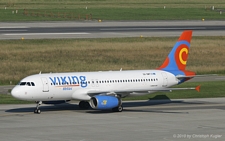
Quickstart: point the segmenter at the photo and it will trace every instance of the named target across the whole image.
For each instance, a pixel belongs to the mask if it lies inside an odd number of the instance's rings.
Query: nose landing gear
[[[37,103],[36,109],[34,111],[35,114],[40,114],[41,113],[41,109],[40,111],[39,107],[42,103],[42,101],[37,102],[39,101],[35,102]]]

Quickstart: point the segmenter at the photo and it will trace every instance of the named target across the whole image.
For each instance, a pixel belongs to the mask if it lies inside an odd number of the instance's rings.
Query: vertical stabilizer
[[[164,62],[158,69],[166,71],[171,73],[175,75],[176,76],[182,76],[184,77],[179,77],[179,83],[181,83],[188,80],[194,76],[195,74],[195,72],[185,70],[186,68],[187,61],[190,48],[190,43],[192,35],[192,31],[190,30],[188,30],[183,32],[176,43],[167,57]]]
[[[189,50],[190,48],[190,43],[192,35],[192,31],[190,30],[186,30],[188,31],[184,31],[181,35],[171,51],[164,62],[159,68],[160,69],[169,71],[170,70],[185,70],[187,62]]]

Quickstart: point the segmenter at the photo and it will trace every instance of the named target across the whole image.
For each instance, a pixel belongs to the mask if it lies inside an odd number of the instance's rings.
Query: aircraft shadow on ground
[[[141,112],[164,113],[173,113],[182,114],[186,114],[189,112],[177,112],[167,111],[170,109],[165,108],[164,110],[163,108],[157,109],[157,105],[176,104],[182,105],[199,104],[205,104],[201,102],[185,102],[182,100],[174,100],[168,99],[170,98],[165,95],[158,95],[152,98],[147,101],[137,101],[131,102],[133,101],[125,102],[123,104],[124,109],[123,112]],[[90,111],[87,111],[87,113],[97,114],[106,113],[114,113],[110,110],[106,110],[102,111],[98,110],[94,110]],[[153,106],[156,108],[151,107],[151,109],[145,109],[147,108],[139,109],[133,109],[131,108],[127,109],[125,108],[132,107],[146,107],[148,106]],[[178,105],[177,107],[179,107]]]
[[[202,104],[204,103],[190,102],[185,102],[182,100],[170,100],[167,96],[163,95],[157,95],[156,97],[152,98],[147,101],[137,101],[131,102],[133,101],[125,102],[123,104],[124,109],[123,112],[147,112],[166,113],[172,113],[170,112],[166,112],[166,108],[165,111],[163,109],[157,110],[152,110],[132,109],[126,109],[126,107],[141,107],[158,105],[169,104],[174,104],[179,103],[179,105],[186,104]],[[110,110],[92,110],[91,108],[87,110],[81,110],[77,104],[65,103],[64,104],[50,105],[41,105],[40,108],[42,112],[53,111],[75,111],[79,112],[80,111],[88,113],[96,114],[107,113],[114,113]],[[4,112],[15,113],[20,113],[33,112],[36,106],[36,104],[34,104],[33,107],[17,108],[7,110]],[[173,113],[181,113],[179,112],[172,112]]]
[[[77,110],[81,110],[77,104],[65,103],[61,104],[59,104],[53,105],[54,104],[46,105],[44,104],[39,107],[39,108],[42,112],[49,111],[61,111],[72,110],[70,111]],[[16,113],[20,113],[33,112],[36,107],[36,104],[34,103],[33,107],[32,107],[16,108],[7,110],[4,112]]]

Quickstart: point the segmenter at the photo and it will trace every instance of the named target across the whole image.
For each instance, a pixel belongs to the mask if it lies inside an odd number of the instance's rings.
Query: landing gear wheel
[[[120,106],[113,108],[112,111],[115,112],[122,112],[123,111],[123,107],[121,106]]]
[[[121,106],[120,106],[116,109],[118,109],[118,112],[122,112],[123,111],[123,107]]]
[[[41,112],[41,110],[39,109],[35,109],[34,112],[36,114],[40,114]]]
[[[37,114],[40,114],[41,112],[41,110],[39,108],[37,111]]]
[[[89,109],[90,106],[88,101],[80,101],[79,106],[81,109]]]

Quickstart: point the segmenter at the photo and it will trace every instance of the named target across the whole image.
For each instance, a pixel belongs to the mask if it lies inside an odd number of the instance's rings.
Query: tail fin
[[[180,83],[181,83],[190,79],[194,77],[195,76],[195,72],[185,70],[187,62],[189,50],[190,48],[190,43],[192,35],[192,31],[190,30],[185,30],[181,35],[171,51],[167,57],[164,62],[158,69],[160,69],[171,73],[175,75],[180,81]]]
[[[192,36],[192,31],[190,30],[188,30],[183,32],[178,40],[169,54],[164,62],[159,68],[160,69],[168,71],[173,70],[185,70],[187,62],[188,55],[189,51],[191,38]]]

